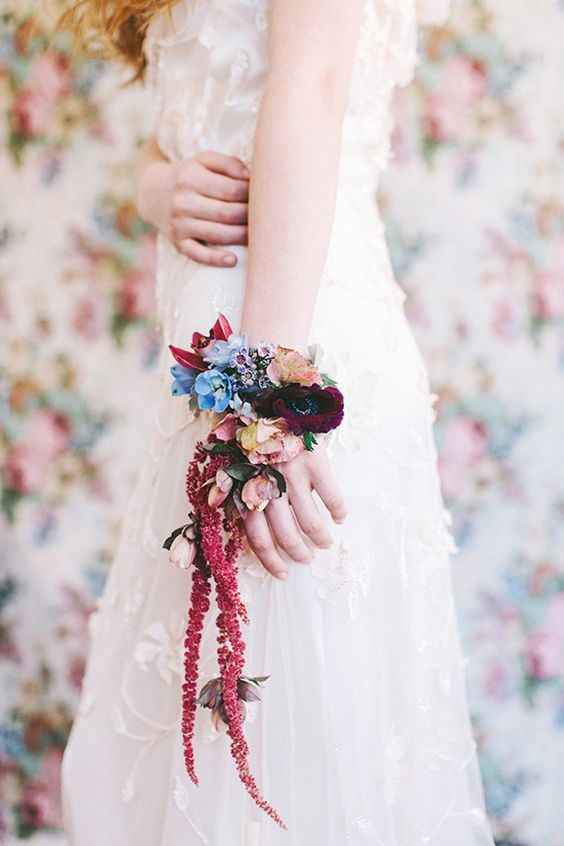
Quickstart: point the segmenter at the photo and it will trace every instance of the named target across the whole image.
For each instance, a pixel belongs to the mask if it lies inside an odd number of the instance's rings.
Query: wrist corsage
[[[197,705],[211,709],[214,726],[224,725],[231,742],[231,752],[241,781],[258,806],[284,828],[280,815],[262,796],[249,768],[249,748],[244,734],[245,702],[260,701],[259,690],[268,677],[245,677],[245,645],[240,623],[248,623],[248,614],[239,592],[236,563],[245,543],[244,518],[245,512],[265,509],[270,501],[285,494],[286,483],[280,466],[306,450],[314,450],[319,436],[338,427],[344,418],[344,401],[334,381],[299,351],[267,343],[249,346],[244,335],[235,335],[227,319],[221,314],[208,334],[194,333],[190,350],[170,346],[176,364],[171,368],[173,396],[187,396],[193,412],[214,412],[214,419],[208,439],[198,442],[187,470],[186,489],[191,511],[186,524],[174,530],[164,543],[172,564],[183,569],[194,568],[186,634],[182,696],[182,735],[186,770],[194,783],[198,783],[192,746]],[[218,607],[217,630],[219,678],[210,680],[198,694],[199,656],[204,620],[209,607],[212,582]]]

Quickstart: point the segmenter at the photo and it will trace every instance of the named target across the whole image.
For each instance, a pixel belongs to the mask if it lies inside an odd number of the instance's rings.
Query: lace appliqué
[[[370,583],[370,568],[367,558],[359,558],[351,554],[348,548],[344,543],[340,542],[336,551],[327,555],[318,555],[311,566],[312,574],[318,581],[317,595],[322,600],[327,600],[331,602],[342,600],[346,601],[350,617],[353,621],[359,617],[362,601],[368,594]]]
[[[185,620],[178,615],[171,615],[167,626],[162,621],[156,621],[146,628],[143,637],[138,643],[135,649],[134,658],[140,668],[145,672],[153,665],[159,676],[167,685],[171,685],[174,679],[182,676],[183,660],[183,644],[185,628]]]

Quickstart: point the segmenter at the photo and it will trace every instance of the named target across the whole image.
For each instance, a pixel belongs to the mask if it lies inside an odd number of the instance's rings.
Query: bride
[[[77,0],[63,19],[85,42],[110,49],[147,77],[155,101],[156,133],[143,150],[139,164],[138,203],[141,214],[159,228],[158,303],[164,340],[159,390],[146,400],[155,414],[152,435],[105,592],[92,619],[92,647],[79,711],[64,760],[65,824],[71,846],[362,846],[492,846],[467,708],[450,573],[451,540],[439,488],[432,431],[433,410],[425,370],[402,311],[403,294],[394,281],[374,194],[389,153],[391,94],[413,74],[417,25],[441,14],[439,0],[319,0]],[[330,435],[280,465],[287,492],[243,514],[248,544],[238,563],[239,590],[250,620],[244,630],[247,677],[260,678],[260,702],[243,703],[250,767],[260,791],[285,822],[285,830],[268,817],[245,790],[229,750],[233,734],[224,710],[198,707],[192,742],[199,784],[192,782],[185,768],[183,643],[195,566],[190,566],[189,540],[163,550],[164,538],[187,522],[186,465],[216,419],[169,392],[170,345],[187,348],[194,333],[212,327],[220,312],[251,346],[267,341],[315,358],[336,381],[345,401],[344,423]],[[202,634],[198,691],[218,675],[214,602]]]

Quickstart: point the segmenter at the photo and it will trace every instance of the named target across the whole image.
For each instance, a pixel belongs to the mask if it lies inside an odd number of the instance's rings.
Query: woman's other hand
[[[137,207],[143,219],[155,226],[171,241],[180,253],[199,263],[214,266],[235,266],[238,256],[225,248],[231,245],[247,245],[247,208],[249,192],[249,172],[242,161],[234,157],[214,152],[202,152],[189,159],[176,163],[164,159],[153,138],[145,147],[141,155],[137,184]]]
[[[281,553],[295,563],[310,563],[315,549],[328,549],[332,544],[332,537],[325,518],[311,493],[316,492],[335,523],[342,523],[346,517],[346,507],[325,448],[320,443],[313,452],[304,452],[291,461],[276,466],[283,474],[287,483],[287,495],[272,501],[263,512],[249,512],[245,518],[247,537],[252,550],[267,570],[276,578],[286,579],[289,565]]]

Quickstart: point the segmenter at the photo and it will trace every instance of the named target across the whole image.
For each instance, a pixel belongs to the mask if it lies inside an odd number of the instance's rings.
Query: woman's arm
[[[362,17],[364,0],[273,0],[271,8],[269,72],[258,121],[250,196],[249,223],[249,265],[241,328],[253,342],[267,340],[302,349],[307,343],[313,311],[326,256],[333,219],[338,173],[342,124]],[[251,512],[246,516],[246,530],[250,545],[265,567],[274,575],[284,580],[288,568],[281,552],[297,563],[311,560],[311,546],[326,548],[331,544],[331,536],[311,494],[315,490],[336,522],[344,521],[346,509],[324,448],[321,444],[311,453],[304,453],[280,467],[286,478],[289,496],[272,501],[263,513]]]
[[[137,163],[137,207],[142,218],[153,225],[167,237],[182,254],[200,263],[217,266],[234,266],[237,261],[236,255],[225,249],[226,244],[247,244],[247,230],[248,172],[244,164],[237,158],[213,152],[204,152],[184,161],[172,163],[162,153],[156,139],[153,135],[140,150]]]
[[[254,340],[268,339],[294,347],[303,347],[307,340],[333,219],[340,150],[341,130],[362,17],[363,1],[358,0],[273,0],[270,13],[269,71],[258,122],[252,171],[249,216],[249,261],[247,285],[242,317],[242,328]]]

